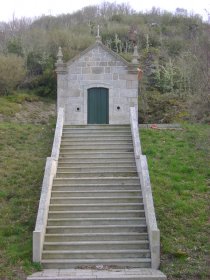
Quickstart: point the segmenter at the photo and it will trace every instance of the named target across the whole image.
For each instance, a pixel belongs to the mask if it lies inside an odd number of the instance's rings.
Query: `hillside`
[[[183,9],[177,9],[176,13],[162,12],[154,8],[146,14],[134,12],[127,4],[119,4],[106,2],[98,6],[90,6],[71,14],[64,14],[56,17],[52,16],[44,16],[34,20],[25,18],[18,20],[14,18],[12,22],[6,23],[0,22],[0,95],[10,95],[16,88],[28,90],[43,97],[56,95],[56,77],[54,69],[58,47],[62,47],[65,61],[70,59],[94,42],[98,24],[100,28],[100,33],[104,44],[130,61],[134,45],[136,44],[141,57],[139,62],[144,74],[140,86],[140,95],[139,106],[141,122],[170,122],[184,119],[197,122],[209,122],[210,97],[209,92],[210,86],[209,82],[210,44],[210,26],[202,21],[197,15],[192,16],[187,14]]]
[[[208,280],[208,253],[210,249],[208,241],[210,230],[208,219],[209,201],[208,197],[209,181],[209,170],[208,166],[210,151],[210,138],[209,125],[196,125],[182,124],[183,130],[172,130],[142,129],[140,133],[142,142],[143,153],[147,155],[153,191],[158,224],[161,232],[161,270],[167,275],[169,280],[183,279],[198,280]],[[1,222],[0,231],[0,280],[22,280],[33,271],[39,270],[40,266],[32,263],[32,234],[35,223],[46,157],[50,155],[52,145],[55,123],[55,117],[45,118],[52,113],[53,102],[38,100],[29,102],[31,107],[37,108],[37,103],[45,107],[45,116],[41,115],[41,122],[30,118],[26,120],[25,113],[17,119],[14,114],[10,116],[10,120],[0,122],[0,218]],[[22,104],[26,109],[28,101],[24,100]],[[14,98],[11,107],[14,111]],[[7,112],[10,106],[7,102]],[[5,119],[9,116],[3,115]]]
[[[40,265],[32,263],[32,234],[35,223],[46,159],[51,153],[55,124],[56,75],[54,69],[58,47],[62,46],[65,60],[71,59],[95,41],[97,25],[100,25],[100,31],[103,43],[129,61],[136,44],[140,55],[139,65],[143,70],[143,77],[139,85],[139,122],[144,123],[168,123],[177,121],[182,123],[182,130],[170,130],[144,129],[140,131],[143,153],[147,154],[158,224],[161,232],[161,270],[167,275],[169,280],[207,280],[209,276],[209,269],[208,265],[210,248],[208,240],[210,235],[209,216],[209,192],[210,120],[210,85],[209,81],[210,45],[210,26],[202,22],[198,15],[191,16],[180,10],[173,14],[153,9],[146,14],[134,12],[127,4],[115,4],[105,3],[100,6],[91,6],[74,13],[57,16],[43,16],[38,19],[14,19],[9,23],[0,22],[0,222],[0,280],[23,280],[31,273],[40,269]]]

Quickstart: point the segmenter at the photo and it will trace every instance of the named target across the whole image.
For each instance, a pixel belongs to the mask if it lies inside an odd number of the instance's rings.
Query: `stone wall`
[[[94,46],[88,49],[72,60],[66,65],[66,71],[59,73],[57,70],[58,76],[58,107],[65,107],[65,123],[72,124],[87,124],[87,89],[95,87],[103,87],[109,89],[109,124],[129,124],[129,108],[132,107],[138,107],[138,87],[137,74],[129,72],[129,64],[116,54],[109,50],[100,43],[96,43]]]

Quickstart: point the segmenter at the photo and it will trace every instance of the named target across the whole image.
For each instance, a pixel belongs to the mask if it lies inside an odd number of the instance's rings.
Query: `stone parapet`
[[[139,135],[139,130],[136,111],[135,107],[130,107],[130,119],[134,150],[135,158],[137,169],[139,175],[141,186],[142,192],[145,211],[146,220],[147,224],[149,237],[151,253],[152,269],[158,269],[160,264],[160,232],[157,226],[155,211],[153,201],[152,191],[151,187],[148,167],[146,157],[145,155],[142,155],[141,149],[141,145]]]
[[[40,199],[35,229],[33,232],[33,262],[41,262],[41,259],[43,247],[44,237],[46,230],[48,213],[51,195],[52,186],[54,177],[57,171],[57,163],[59,155],[61,140],[63,128],[64,118],[64,108],[59,108],[56,127],[53,146],[52,151],[51,157],[47,158],[42,186]]]

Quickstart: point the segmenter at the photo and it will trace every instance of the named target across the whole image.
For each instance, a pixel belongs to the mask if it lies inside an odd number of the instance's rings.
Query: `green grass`
[[[147,155],[153,191],[158,223],[161,233],[161,268],[167,275],[169,280],[181,279],[193,280],[207,279],[207,258],[209,250],[208,239],[209,234],[208,215],[208,186],[209,170],[208,166],[209,148],[209,125],[184,125],[184,131],[152,130],[141,130],[143,153]],[[18,124],[5,122],[0,124],[0,247],[0,280],[23,280],[26,276],[41,267],[32,263],[32,233],[34,229],[46,157],[50,155],[52,145],[54,125],[48,125]]]
[[[210,151],[210,127],[207,125],[184,125],[183,131],[149,130],[141,130],[141,137],[143,149],[143,153],[147,155],[151,180],[153,189],[155,207],[158,223],[161,233],[161,269],[165,272],[169,279],[208,279],[208,268],[207,264],[210,247],[209,242],[210,229],[208,221],[209,217],[209,196],[208,198],[210,173],[209,169]]]
[[[43,176],[46,157],[50,155],[54,130],[52,125],[29,125],[10,123],[1,123],[0,126],[0,222],[0,279],[9,280],[20,280],[25,279],[25,275],[30,273],[38,268],[37,265],[32,265],[32,233],[34,228]]]

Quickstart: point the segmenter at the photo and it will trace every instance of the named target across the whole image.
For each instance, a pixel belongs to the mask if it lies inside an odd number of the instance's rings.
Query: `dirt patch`
[[[51,118],[56,116],[56,107],[54,103],[38,101],[34,102],[25,102],[22,104],[20,104],[21,108],[20,111],[11,116],[6,116],[2,114],[0,114],[0,121],[4,121],[22,123],[44,124],[47,124]]]

